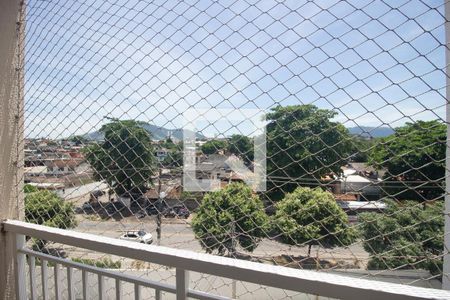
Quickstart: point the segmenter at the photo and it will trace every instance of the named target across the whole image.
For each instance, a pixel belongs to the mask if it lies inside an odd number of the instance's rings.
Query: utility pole
[[[158,193],[157,208],[157,215],[156,220],[157,230],[156,228],[157,234],[157,245],[160,245],[161,237],[161,229],[162,225],[161,218],[161,210],[162,206],[160,204],[162,203],[161,190],[161,180],[162,170],[163,169],[159,168],[158,177]]]

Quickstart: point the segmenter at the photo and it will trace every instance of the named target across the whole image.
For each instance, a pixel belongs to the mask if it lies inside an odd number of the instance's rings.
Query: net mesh
[[[25,55],[25,142],[25,214],[28,222],[129,240],[296,268],[338,273],[429,287],[441,287],[443,261],[446,130],[444,1],[371,1],[169,1],[32,1],[26,2]],[[174,272],[165,267],[32,239],[28,243],[36,249],[67,258],[169,282],[174,281]],[[198,274],[200,288],[234,297],[253,298],[263,295],[281,299],[295,296],[291,293]],[[260,178],[266,190],[253,190],[248,180],[262,164],[267,171]],[[207,183],[211,191],[187,188],[186,179]],[[186,111],[194,115],[195,127],[186,127]],[[265,155],[263,161],[257,154],[261,149]]]

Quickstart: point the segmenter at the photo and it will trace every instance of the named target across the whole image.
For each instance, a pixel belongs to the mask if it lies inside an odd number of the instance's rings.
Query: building
[[[155,155],[156,159],[160,162],[164,161],[168,156],[170,153],[170,151],[168,149],[164,148],[160,148],[155,151]]]
[[[379,177],[380,173],[371,167],[363,163],[350,163],[350,164],[342,168],[343,174],[337,179],[340,184],[340,193],[345,194],[353,194],[358,195],[358,200],[379,200],[382,195],[382,189],[381,185],[382,181]]]

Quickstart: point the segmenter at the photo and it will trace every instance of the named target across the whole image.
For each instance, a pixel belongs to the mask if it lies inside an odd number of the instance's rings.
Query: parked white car
[[[148,244],[152,244],[153,240],[152,234],[146,232],[142,230],[131,230],[129,231],[125,231],[119,238],[119,239],[136,242]]]

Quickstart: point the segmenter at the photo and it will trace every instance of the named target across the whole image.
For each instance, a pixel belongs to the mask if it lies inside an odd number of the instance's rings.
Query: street
[[[422,280],[430,276],[428,272],[419,270],[379,271],[365,271],[368,255],[359,243],[347,248],[326,249],[317,247],[313,248],[311,255],[315,257],[319,256],[321,260],[343,261],[349,264],[349,268],[317,268],[325,271],[360,278],[374,279],[378,280],[429,287],[438,287],[441,283],[437,280]],[[307,299],[328,299],[320,297],[313,297],[309,295],[289,292],[283,290],[270,288],[248,283],[192,272],[190,287],[222,295],[235,296],[241,299],[257,299],[280,298]],[[69,258],[88,258],[98,260],[109,256],[113,261],[121,261],[121,266],[119,272],[123,272],[137,276],[171,284],[174,284],[174,269],[151,263],[124,258],[63,245],[62,249]],[[152,234],[156,245],[156,224],[154,216],[144,218],[139,220],[133,217],[123,219],[120,221],[96,219],[82,215],[77,215],[81,222],[75,230],[82,232],[117,238],[125,230],[144,230]],[[189,220],[179,219],[169,219],[163,218],[161,246],[203,252],[190,227]],[[259,245],[252,254],[252,258],[257,258],[267,263],[275,263],[273,258],[283,256],[300,256],[305,257],[307,253],[307,247],[291,247],[269,239],[263,239]],[[80,294],[81,272],[74,272],[75,294]],[[132,299],[133,286],[124,285],[124,299]],[[108,296],[112,296],[114,289],[114,280],[106,282]],[[148,296],[154,295],[152,290],[143,290],[143,295]],[[164,299],[171,299],[175,297],[170,294],[164,294]],[[93,296],[97,290],[94,285],[90,288]],[[92,282],[96,280],[93,275]]]
[[[124,230],[143,230],[153,235],[154,244],[156,244],[156,219],[153,215],[139,220],[133,217],[122,219],[121,221],[107,220],[96,220],[84,218],[75,229],[77,231],[118,238]],[[160,245],[168,247],[189,250],[199,252],[204,252],[201,247],[199,241],[196,239],[188,221],[183,219],[162,218],[162,233]],[[321,260],[342,261],[354,268],[364,268],[368,260],[368,254],[359,242],[349,247],[344,247],[331,249],[327,249],[314,246],[310,256],[315,257],[318,255]],[[261,259],[271,260],[273,257],[282,256],[307,256],[307,247],[299,247],[286,245],[270,239],[263,239],[251,255]]]

